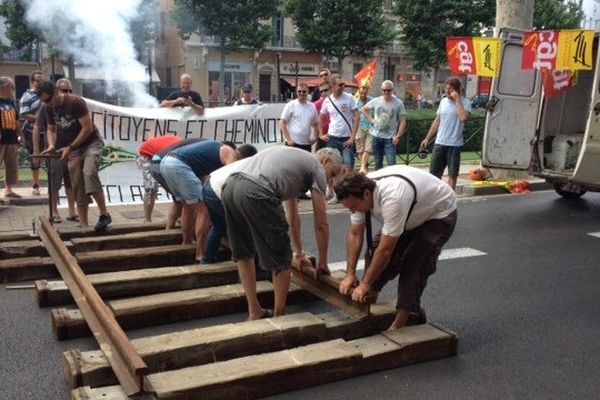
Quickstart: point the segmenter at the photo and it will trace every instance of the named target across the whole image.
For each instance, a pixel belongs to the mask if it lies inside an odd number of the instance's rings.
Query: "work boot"
[[[421,307],[419,307],[419,312],[412,312],[410,313],[406,323],[405,326],[409,326],[426,324],[427,323],[427,319],[425,310]]]
[[[110,214],[104,214],[99,216],[99,219],[94,229],[97,233],[105,232],[108,226],[112,221]]]

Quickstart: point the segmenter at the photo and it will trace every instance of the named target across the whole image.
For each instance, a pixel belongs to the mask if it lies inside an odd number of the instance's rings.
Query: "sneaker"
[[[41,194],[39,188],[39,186],[35,185],[34,184],[32,191],[32,195],[35,196],[40,196]]]
[[[94,229],[97,232],[105,232],[108,226],[112,221],[110,214],[102,214],[104,215],[100,215],[99,219]]]
[[[328,204],[337,204],[339,202],[337,197],[335,194],[332,198],[327,201]]]

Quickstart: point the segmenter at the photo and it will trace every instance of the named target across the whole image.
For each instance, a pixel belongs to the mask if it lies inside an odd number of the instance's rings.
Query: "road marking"
[[[593,233],[589,233],[587,234],[593,237],[600,238],[600,232],[594,232]]]
[[[445,260],[471,257],[487,255],[487,253],[471,248],[460,248],[443,250],[440,255],[439,260]],[[335,271],[340,270],[345,271],[346,267],[346,261],[339,261],[341,262],[330,263],[329,267],[331,271]],[[364,259],[359,259],[357,266],[357,271],[364,270]],[[600,232],[597,234],[600,235]]]

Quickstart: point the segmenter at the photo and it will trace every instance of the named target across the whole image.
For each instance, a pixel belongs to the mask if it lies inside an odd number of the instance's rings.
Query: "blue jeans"
[[[393,138],[387,139],[377,137],[373,137],[373,155],[375,162],[375,169],[378,170],[383,168],[383,158],[385,154],[385,156],[388,166],[395,165],[396,163],[396,146],[392,143]]]
[[[209,264],[217,262],[216,257],[220,246],[221,238],[226,234],[226,224],[223,207],[220,199],[216,195],[211,186],[209,181],[203,186],[202,190],[203,198],[208,210],[212,225],[207,238],[206,247],[202,261],[203,264]]]
[[[348,147],[344,146],[344,142],[348,141],[350,137],[339,137],[329,136],[329,140],[327,144],[327,147],[335,148],[339,151],[342,158],[343,167],[354,168],[355,150],[354,146]]]

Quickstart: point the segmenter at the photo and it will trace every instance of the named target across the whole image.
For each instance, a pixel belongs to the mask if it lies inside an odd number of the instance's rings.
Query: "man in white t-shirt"
[[[345,177],[335,185],[335,192],[340,202],[351,211],[351,224],[347,236],[347,274],[340,286],[340,293],[350,295],[354,301],[364,302],[376,295],[387,282],[399,275],[396,318],[388,329],[395,330],[414,322],[425,323],[425,317],[419,302],[429,276],[434,273],[441,249],[453,233],[457,218],[455,193],[448,185],[425,171],[407,166],[392,166],[365,175],[356,174]],[[370,259],[365,259],[365,273],[359,285],[356,275],[356,268],[363,242],[365,227],[371,222],[365,217],[367,213],[382,224],[379,242]],[[417,320],[409,319],[413,314]]]
[[[345,169],[346,173],[351,173],[354,168],[355,149],[354,146],[355,135],[359,125],[359,116],[358,107],[355,97],[343,91],[345,84],[342,78],[339,74],[333,74],[330,80],[332,95],[328,96],[324,101],[320,113],[323,116],[329,116],[330,120],[327,134],[324,134],[324,129],[320,126],[320,138],[327,143],[327,147],[331,147],[337,149],[342,155],[343,165]]]
[[[287,103],[284,108],[281,115],[279,126],[288,146],[295,147],[311,152],[311,146],[317,140],[318,124],[319,120],[317,110],[314,104],[308,101],[308,86],[304,83],[299,83],[297,91],[298,98]]]

